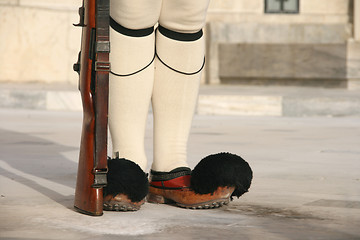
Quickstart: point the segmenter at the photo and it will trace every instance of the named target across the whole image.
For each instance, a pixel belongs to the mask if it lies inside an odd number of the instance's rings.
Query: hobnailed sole
[[[176,203],[176,205],[183,208],[196,210],[199,209],[209,209],[218,208],[223,206],[229,204],[230,200],[228,199],[218,199],[214,202],[215,201],[211,201],[199,204],[188,205],[184,204]]]
[[[149,193],[147,197],[147,202],[151,203],[162,204],[175,204],[180,207],[188,209],[198,210],[203,209],[209,209],[218,208],[223,206],[229,204],[230,200],[229,198],[225,198],[215,199],[209,201],[193,204],[185,204],[176,202],[170,199],[164,197],[160,195]]]
[[[124,212],[129,211],[136,211],[140,209],[140,204],[139,206],[131,204],[126,202],[110,201],[108,202],[104,202],[103,205],[103,209],[107,211],[120,211]]]
[[[108,195],[104,197],[103,205],[103,209],[109,211],[123,211],[121,212],[130,211],[136,211],[140,209],[141,205],[143,205],[145,201],[144,199],[138,202],[132,202],[127,196],[127,195],[119,193],[116,196]]]

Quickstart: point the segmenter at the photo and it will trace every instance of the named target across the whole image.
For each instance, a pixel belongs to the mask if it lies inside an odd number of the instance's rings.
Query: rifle
[[[106,177],[107,169],[107,127],[108,105],[108,86],[110,66],[109,59],[110,46],[109,35],[109,0],[83,0],[82,7],[79,8],[80,22],[73,25],[82,27],[81,49],[79,53],[77,63],[74,64],[73,68],[79,75],[79,88],[81,95],[83,107],[83,119],[78,168],[74,205],[75,209],[82,213],[94,216],[101,216],[103,213],[103,193],[102,189],[107,183]]]

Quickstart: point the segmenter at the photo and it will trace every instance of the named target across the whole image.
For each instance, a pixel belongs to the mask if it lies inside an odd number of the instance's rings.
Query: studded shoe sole
[[[162,189],[150,186],[149,193],[147,197],[147,201],[151,203],[164,204],[175,204],[180,207],[190,209],[206,209],[217,208],[226,205],[230,202],[230,197],[233,192],[235,188],[233,187],[218,187],[216,191],[212,193],[208,194],[198,194],[191,190],[187,188],[179,189]]]
[[[127,196],[123,194],[119,194],[114,197],[110,195],[109,195],[104,198],[103,209],[109,211],[124,211],[122,212],[129,211],[136,211],[140,209],[141,205],[145,204],[145,200],[143,200],[139,202],[133,202],[127,198]]]

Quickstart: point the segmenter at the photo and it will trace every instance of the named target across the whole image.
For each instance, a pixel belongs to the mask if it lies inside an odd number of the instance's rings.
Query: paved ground
[[[202,85],[200,89],[200,94],[197,109],[198,114],[225,115],[250,116],[279,116],[292,117],[315,116],[360,116],[360,88],[343,89],[312,87],[272,86],[252,86],[230,85]],[[81,111],[82,107],[80,95],[76,85],[62,84],[48,84],[24,83],[20,84],[10,83],[0,83],[0,108],[21,108],[49,110]]]
[[[257,239],[318,239],[335,240],[360,239],[360,118],[356,116],[340,118],[318,117],[307,118],[259,116],[213,116],[199,115],[195,117],[189,144],[189,160],[192,167],[205,155],[221,151],[227,151],[239,154],[250,163],[254,172],[254,180],[250,192],[235,200],[225,207],[212,210],[188,210],[171,206],[157,205],[146,203],[139,212],[125,213],[107,212],[101,217],[90,217],[75,212],[72,206],[73,202],[81,124],[82,112],[0,109],[0,239]],[[147,153],[151,163],[152,121],[149,116],[146,141]]]

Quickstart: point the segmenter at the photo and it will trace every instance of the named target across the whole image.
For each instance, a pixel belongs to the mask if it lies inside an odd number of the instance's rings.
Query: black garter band
[[[203,36],[203,33],[202,28],[200,31],[193,33],[184,33],[176,32],[161,26],[160,24],[158,27],[158,29],[160,33],[168,38],[175,40],[182,41],[195,41],[199,39]]]
[[[114,19],[110,17],[110,24],[111,28],[112,28],[119,33],[120,33],[127,36],[134,37],[142,37],[147,36],[153,33],[154,31],[154,27],[152,27],[141,29],[131,29],[124,27],[116,22]]]

